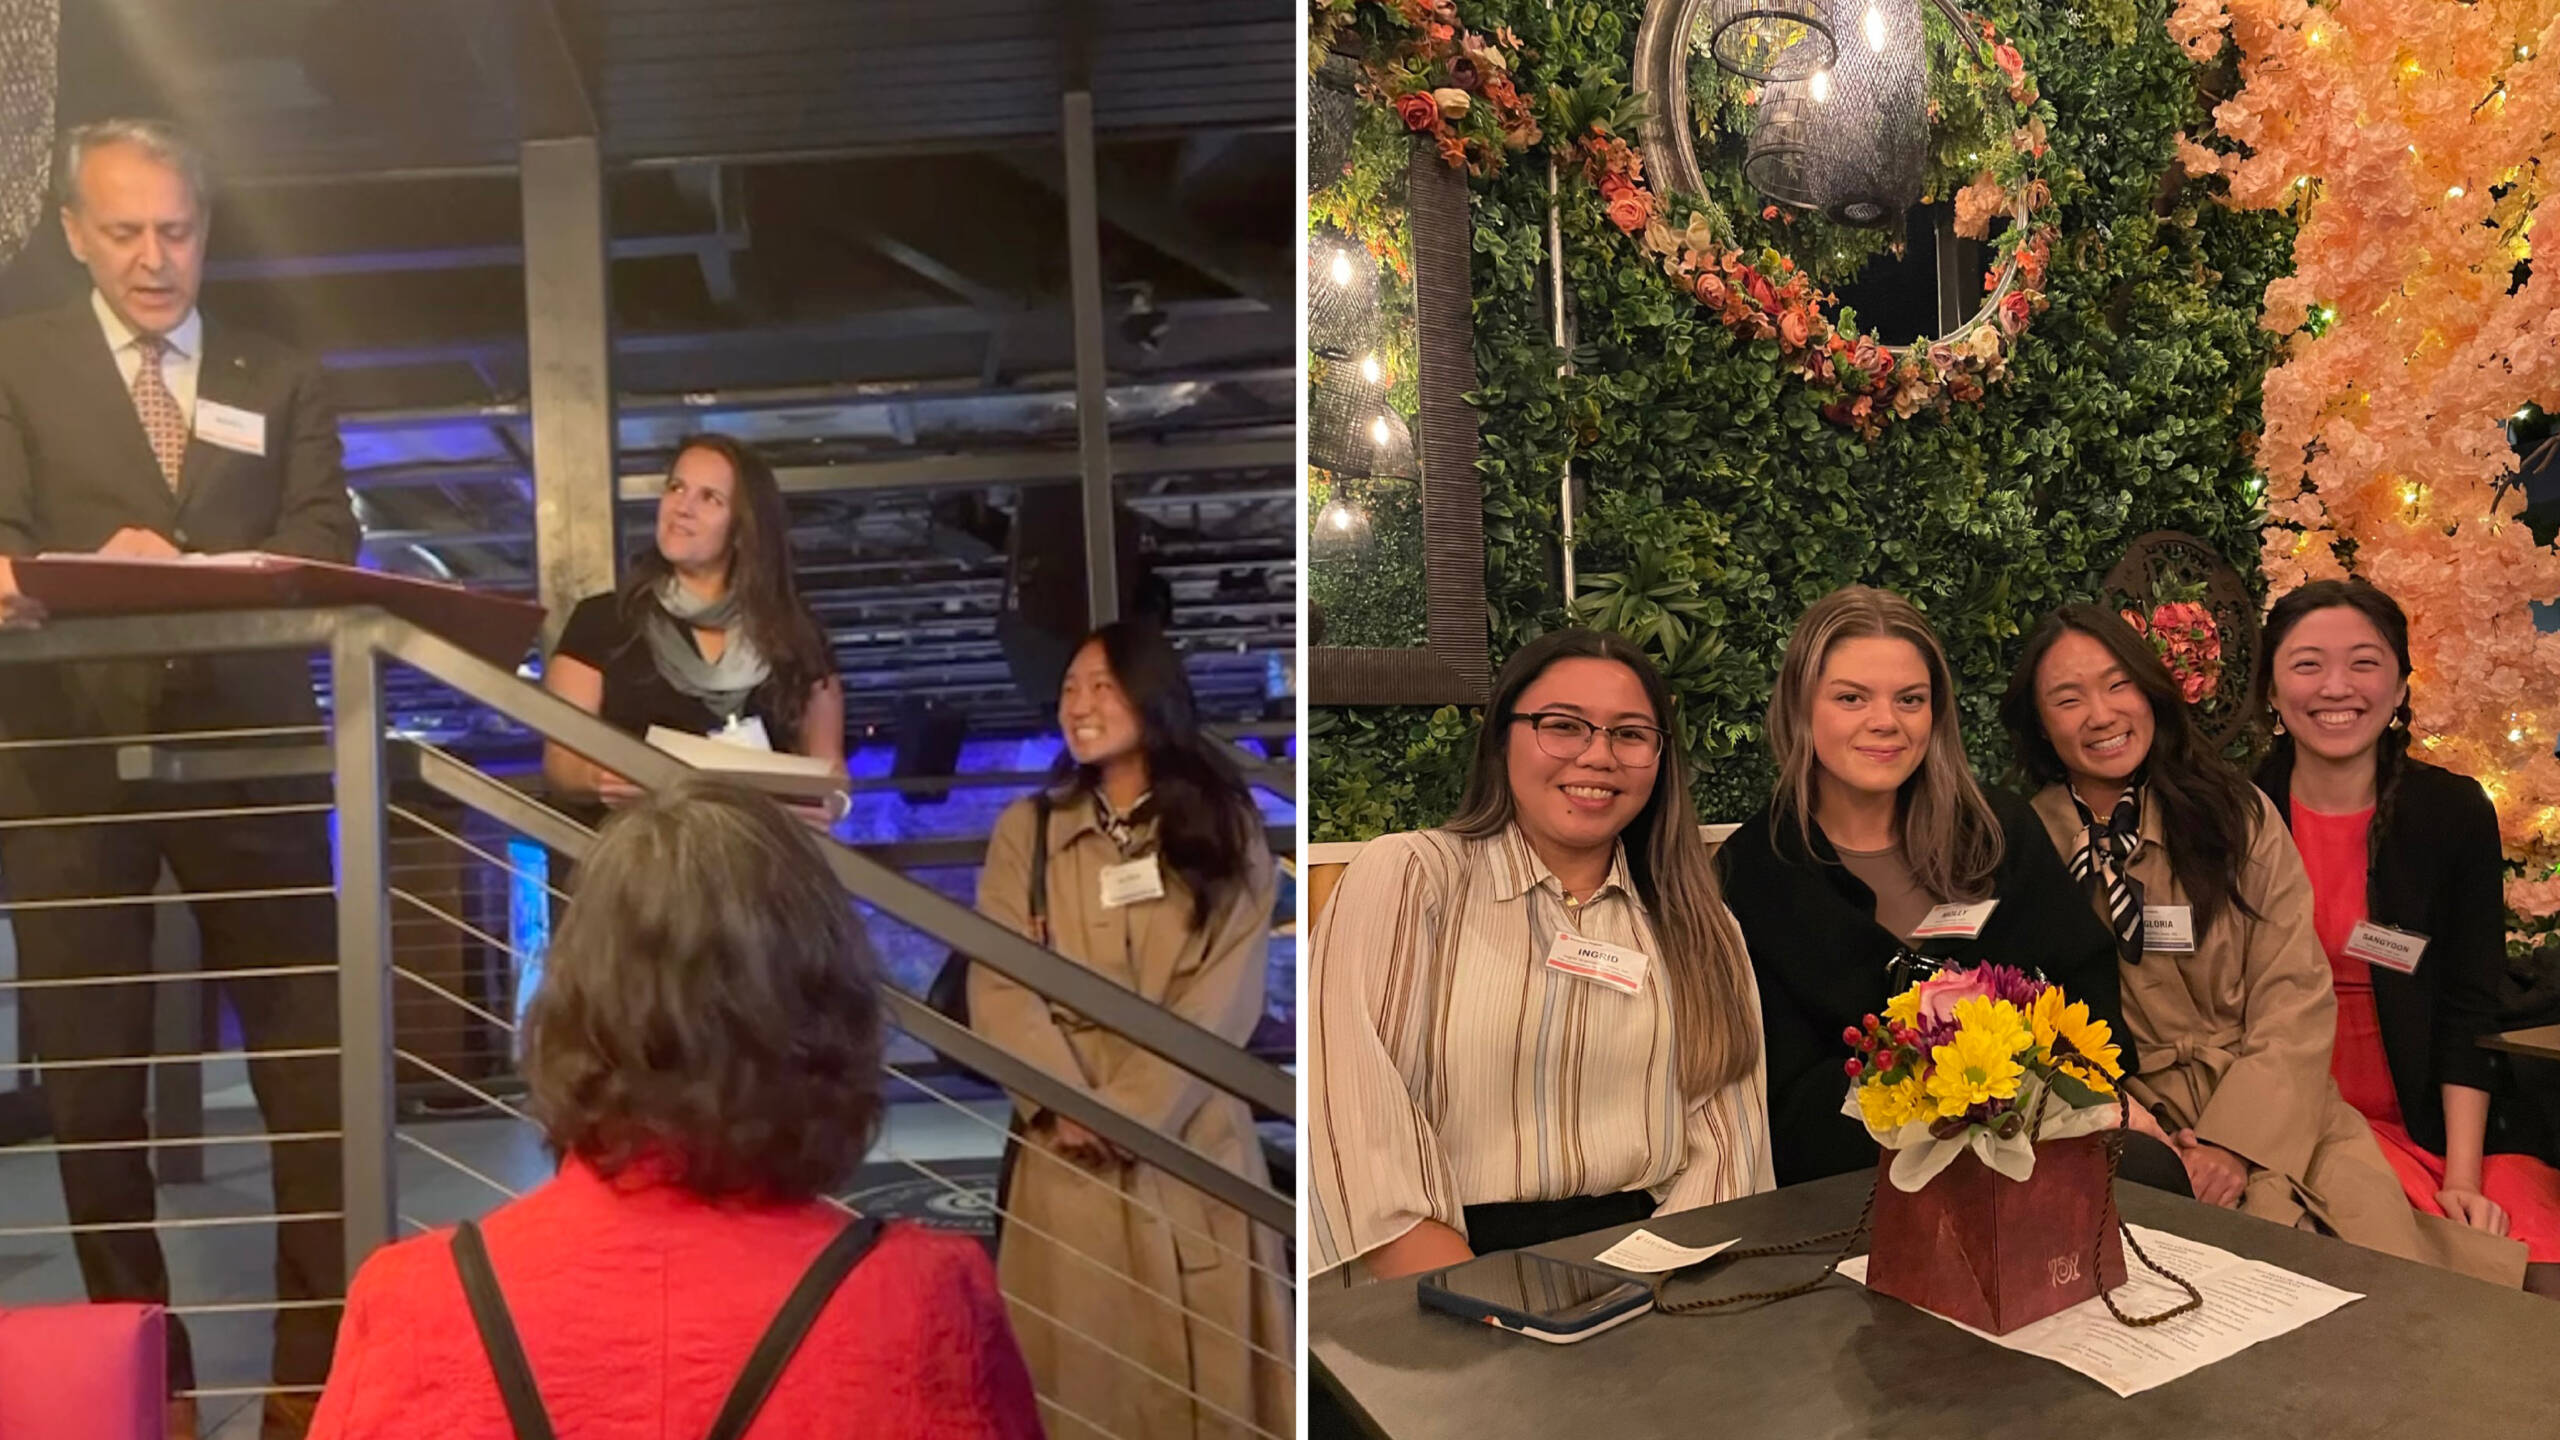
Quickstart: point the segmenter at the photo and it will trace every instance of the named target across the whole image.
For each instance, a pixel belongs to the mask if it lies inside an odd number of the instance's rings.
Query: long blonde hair
[[[1921,887],[1940,901],[1980,899],[1988,893],[2003,856],[2003,838],[1998,820],[1972,772],[1961,737],[1952,674],[1939,641],[1918,608],[1894,592],[1855,584],[1835,591],[1808,609],[1790,639],[1770,703],[1766,733],[1778,773],[1772,805],[1773,836],[1791,826],[1810,857],[1819,760],[1812,744],[1811,719],[1824,662],[1837,643],[1854,638],[1902,639],[1919,651],[1929,672],[1933,726],[1919,767],[1899,790],[1896,827],[1904,861]]]
[[[1630,877],[1652,920],[1668,985],[1683,1093],[1694,1098],[1711,1095],[1750,1074],[1760,1058],[1760,1019],[1742,936],[1724,903],[1691,800],[1676,708],[1665,680],[1643,651],[1617,634],[1574,628],[1549,633],[1515,653],[1500,671],[1477,739],[1464,797],[1444,829],[1475,840],[1499,835],[1517,815],[1506,761],[1517,699],[1550,665],[1567,658],[1601,658],[1623,665],[1637,677],[1666,736],[1652,793],[1622,834]]]

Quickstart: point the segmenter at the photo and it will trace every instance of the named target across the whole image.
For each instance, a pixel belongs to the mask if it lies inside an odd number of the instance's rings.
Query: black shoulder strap
[[[810,1266],[756,1346],[705,1440],[741,1440],[808,1330],[848,1274],[870,1251],[883,1229],[881,1220],[865,1217],[845,1227]]]
[[[479,1232],[474,1224],[465,1220],[456,1230],[451,1250],[480,1339],[489,1358],[516,1440],[556,1440]]]
[[[1036,942],[1045,946],[1049,943],[1047,891],[1048,855],[1047,841],[1053,802],[1048,791],[1042,788],[1035,796],[1035,835],[1033,841],[1029,874],[1028,912]]]

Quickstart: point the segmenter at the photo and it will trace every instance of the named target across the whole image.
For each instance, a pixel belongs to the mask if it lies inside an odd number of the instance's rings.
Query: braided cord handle
[[[2129,1121],[2129,1102],[2120,1084],[2118,1090],[2120,1125],[2106,1136],[2107,1176],[2102,1223],[2092,1241],[2091,1273],[2098,1278],[2100,1297],[2111,1315],[2125,1326],[2139,1328],[2154,1326],[2201,1308],[2202,1295],[2195,1285],[2163,1267],[2146,1254],[2117,1210],[2113,1188],[2126,1142],[2124,1123]],[[2176,1284],[2188,1296],[2183,1302],[2156,1314],[2140,1317],[2128,1316],[2117,1304],[2105,1284],[2100,1262],[2104,1239],[2110,1228],[2119,1232],[2129,1252],[2149,1269]]]
[[[1740,1260],[1800,1254],[1836,1240],[1841,1246],[1821,1272],[1809,1280],[1787,1288],[1681,1301],[1670,1301],[1664,1296],[1672,1274],[1654,1276],[1652,1284],[1656,1312],[1677,1315],[1701,1314],[1745,1303],[1781,1300],[1809,1293],[1832,1277],[1868,1230],[1875,1196],[1872,1185],[1857,1222],[1851,1227],[1777,1245],[1721,1252],[1715,1259]]]

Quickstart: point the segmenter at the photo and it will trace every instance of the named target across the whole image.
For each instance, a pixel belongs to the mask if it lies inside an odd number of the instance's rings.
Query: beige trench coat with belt
[[[2522,1284],[2525,1247],[2413,1209],[2365,1121],[2339,1094],[2329,1072],[2337,1016],[2328,963],[2313,927],[2312,896],[2305,868],[2276,807],[2253,790],[2260,811],[2238,891],[2260,918],[2228,912],[2200,936],[2191,955],[2147,950],[2141,965],[2120,966],[2123,1008],[2140,1067],[2127,1086],[2133,1099],[2165,1109],[2173,1123],[2246,1160],[2253,1169],[2240,1208],[2247,1214],[2301,1228],[2318,1226],[2359,1245],[2511,1286]],[[2189,904],[2173,875],[2158,806],[2145,805],[2131,871],[2147,906]],[[2066,787],[2053,784],[2036,797],[2034,806],[2066,862],[2080,849],[2085,833]]]
[[[1293,1338],[1282,1237],[1144,1163],[1090,1169],[1064,1158],[1041,1136],[1025,1135],[1014,1168],[997,1266],[1016,1328],[1055,1440],[1230,1440],[1294,1434]],[[1272,859],[1256,832],[1243,885],[1197,927],[1190,890],[1170,867],[1162,868],[1163,898],[1110,909],[1101,904],[1101,871],[1123,859],[1087,795],[1062,801],[1049,818],[1047,900],[1050,948],[1241,1046],[1264,1011],[1269,929],[1276,887]],[[1260,1176],[1265,1164],[1247,1104],[979,964],[970,971],[971,1025],[981,1034],[1245,1176]],[[1025,797],[999,817],[980,880],[978,909],[1021,934],[1031,935],[1027,904],[1034,803]],[[1141,828],[1137,852],[1153,850],[1152,825]]]

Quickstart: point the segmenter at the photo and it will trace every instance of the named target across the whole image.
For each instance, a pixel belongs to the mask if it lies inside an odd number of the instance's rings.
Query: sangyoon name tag
[[[1559,931],[1546,961],[1548,968],[1595,982],[1628,995],[1641,994],[1650,957],[1642,952]]]
[[[1969,904],[1951,903],[1934,907],[1913,931],[1911,939],[1947,938],[1977,938],[1999,903],[1997,898]]]
[[[2144,906],[2143,913],[2143,942],[2145,950],[2166,953],[2193,953],[2196,948],[2191,907],[2186,905]]]
[[[209,400],[199,399],[195,412],[194,432],[197,437],[215,446],[251,456],[263,457],[266,453],[266,423],[263,415]]]
[[[1164,893],[1158,856],[1149,855],[1103,868],[1100,875],[1101,903],[1107,908],[1120,908],[1132,904],[1161,898]]]
[[[2427,943],[2427,937],[2415,933],[2379,925],[2368,920],[2359,922],[2350,935],[2345,951],[2348,956],[2403,974],[2412,974],[2418,966]]]

